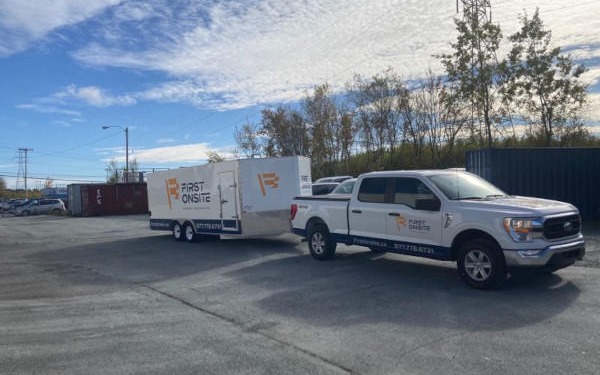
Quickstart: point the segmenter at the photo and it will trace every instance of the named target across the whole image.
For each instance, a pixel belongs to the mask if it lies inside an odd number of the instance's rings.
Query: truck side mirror
[[[415,209],[419,210],[438,211],[440,210],[441,206],[441,201],[437,198],[433,197],[435,198],[417,198],[415,201]]]

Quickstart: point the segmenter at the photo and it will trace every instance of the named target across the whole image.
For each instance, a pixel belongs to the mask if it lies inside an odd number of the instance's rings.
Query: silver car
[[[25,216],[37,214],[49,214],[47,213],[60,214],[67,212],[63,201],[59,199],[35,199],[25,205],[17,207],[15,210],[15,215],[20,216]]]

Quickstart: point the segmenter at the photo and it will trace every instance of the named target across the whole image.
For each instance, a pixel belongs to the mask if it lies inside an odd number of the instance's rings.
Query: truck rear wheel
[[[336,243],[332,239],[328,229],[325,225],[314,225],[309,231],[308,238],[308,242],[309,250],[311,254],[315,259],[320,260],[325,260],[330,259],[334,256],[336,247]]]
[[[182,241],[183,239],[182,227],[181,226],[178,222],[175,222],[172,227],[172,234],[173,238],[177,241]]]
[[[459,273],[464,282],[470,286],[477,289],[495,289],[501,287],[506,280],[507,275],[505,263],[499,247],[493,242],[483,238],[466,241],[461,247],[458,254],[457,264]]]
[[[189,243],[195,242],[196,238],[196,235],[193,226],[190,224],[188,223],[184,225],[183,230],[184,239]]]

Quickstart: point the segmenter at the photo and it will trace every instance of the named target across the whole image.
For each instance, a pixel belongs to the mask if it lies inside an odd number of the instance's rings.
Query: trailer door
[[[238,227],[237,198],[236,189],[237,191],[237,186],[234,172],[223,172],[219,174],[220,211],[220,215],[222,222],[222,231],[238,231]]]

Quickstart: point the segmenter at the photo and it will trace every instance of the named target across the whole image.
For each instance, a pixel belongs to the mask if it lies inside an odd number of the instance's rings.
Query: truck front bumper
[[[585,254],[585,241],[582,239],[577,241],[556,245],[551,245],[543,249],[533,250],[503,250],[507,268],[540,268],[547,271],[554,271],[574,264],[576,260],[581,260]]]

